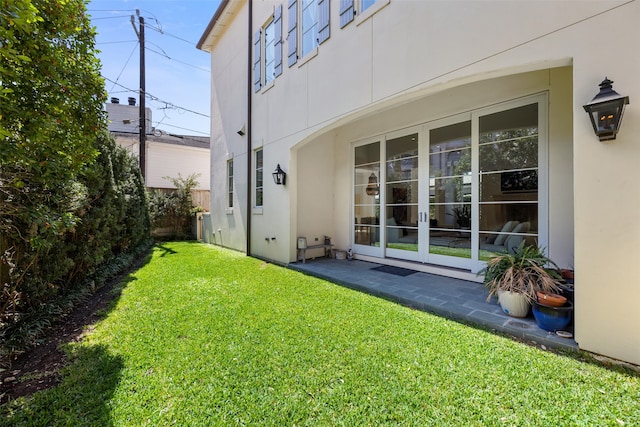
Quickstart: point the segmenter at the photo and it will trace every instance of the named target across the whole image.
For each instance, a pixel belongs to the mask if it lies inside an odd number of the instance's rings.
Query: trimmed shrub
[[[167,177],[162,177],[174,183],[175,190],[166,190],[154,189],[148,193],[151,224],[153,229],[171,228],[171,233],[167,237],[174,239],[188,239],[191,235],[192,218],[194,213],[202,209],[194,205],[192,198],[192,191],[198,184],[197,178],[200,174],[193,174],[183,177],[179,174],[177,178]]]

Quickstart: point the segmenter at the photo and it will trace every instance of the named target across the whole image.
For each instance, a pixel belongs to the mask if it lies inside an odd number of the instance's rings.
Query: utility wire
[[[162,52],[162,53],[152,49],[148,47],[145,47],[146,50],[154,53],[160,56],[164,57],[168,59],[196,69],[210,73],[212,71],[208,69],[207,69],[182,61],[172,58],[161,48],[159,49],[163,51]],[[154,44],[155,46],[155,43],[151,43]]]
[[[162,125],[180,129],[182,130],[186,130],[191,132],[195,132],[201,134],[206,135],[208,136],[209,134],[205,132],[195,130],[182,127],[174,125],[166,124],[166,123]]]
[[[139,43],[138,41],[134,47],[129,56],[127,60],[121,70],[115,82],[113,82],[114,84],[114,86],[112,86],[112,90],[118,82],[124,71],[129,62]]]
[[[128,15],[115,15],[117,16],[101,17],[91,17],[91,21],[98,20],[114,19],[118,19],[124,17],[128,17]]]
[[[147,92],[146,94],[149,98],[149,99],[153,101],[157,101],[173,107],[176,109],[181,110],[204,117],[209,118],[211,116],[198,112],[182,107],[176,105],[172,103],[161,99],[152,95]]]
[[[133,39],[131,40],[116,41],[106,42],[101,42],[95,43],[98,45],[111,44],[130,43],[136,42],[139,40],[135,40]]]
[[[173,108],[208,118],[210,118],[210,116],[199,112],[182,107],[167,101],[165,101],[151,94],[147,91],[145,93],[146,97],[153,101],[157,101],[165,104],[168,106],[172,106]],[[106,80],[113,83],[115,87],[118,86],[131,92],[138,93],[141,91],[139,89],[135,89],[129,88],[108,78],[109,77],[101,76]]]
[[[163,35],[167,35],[168,36],[184,42],[194,46],[197,44],[191,41],[172,34],[164,31],[161,26],[159,27],[154,27],[150,25],[147,25],[147,28],[158,32]],[[158,25],[160,25],[159,22]]]
[[[126,12],[128,13],[133,11],[133,9],[89,9],[86,11],[91,12]]]

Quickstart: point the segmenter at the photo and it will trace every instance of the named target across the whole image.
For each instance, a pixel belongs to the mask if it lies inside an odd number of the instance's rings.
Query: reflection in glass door
[[[418,133],[413,133],[408,135],[387,139],[385,147],[386,154],[385,171],[385,230],[386,252],[387,256],[412,260],[419,260],[418,231],[418,203],[419,199],[418,162]]]
[[[428,257],[429,261],[457,267],[467,267],[467,260],[471,258],[472,198],[472,151],[471,120],[430,129],[429,134],[429,244]]]
[[[539,142],[538,103],[528,105],[484,115],[479,117],[479,241],[479,259],[485,261],[498,253],[512,251],[521,244],[538,245],[539,163]]]
[[[512,250],[522,243],[545,247],[546,239],[547,208],[540,203],[546,199],[546,103],[543,95],[486,108],[426,124],[422,128],[406,129],[354,147],[353,238],[356,253],[380,257],[390,257],[442,265],[478,272],[484,265],[484,261],[497,254]]]
[[[514,250],[521,244],[540,245],[539,236],[539,153],[543,152],[540,145],[540,103],[538,99],[528,104],[521,102],[511,104],[511,108],[498,106],[472,113],[464,120],[437,122],[428,131],[429,159],[429,195],[428,252],[425,258],[427,262],[478,271],[482,263],[495,255]]]
[[[380,241],[380,161],[381,142],[374,142],[355,147],[354,188],[354,221],[353,238],[354,244],[358,246],[357,252],[368,255],[381,256]]]

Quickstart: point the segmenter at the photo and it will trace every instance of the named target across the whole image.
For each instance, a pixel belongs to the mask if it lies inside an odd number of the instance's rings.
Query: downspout
[[[252,75],[252,57],[253,45],[252,22],[252,0],[248,0],[248,23],[247,34],[248,32],[247,57],[247,127],[246,131],[247,141],[247,216],[246,239],[246,255],[251,256],[251,234],[252,214],[251,210],[252,204],[252,119],[252,92],[253,88]]]

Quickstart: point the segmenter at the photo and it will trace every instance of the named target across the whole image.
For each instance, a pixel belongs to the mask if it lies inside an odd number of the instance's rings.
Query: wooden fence
[[[210,190],[191,190],[192,198],[192,202],[194,206],[199,206],[207,213],[210,209]],[[159,191],[163,193],[168,194],[176,191],[175,189],[159,188],[149,188],[149,190],[154,190]]]

